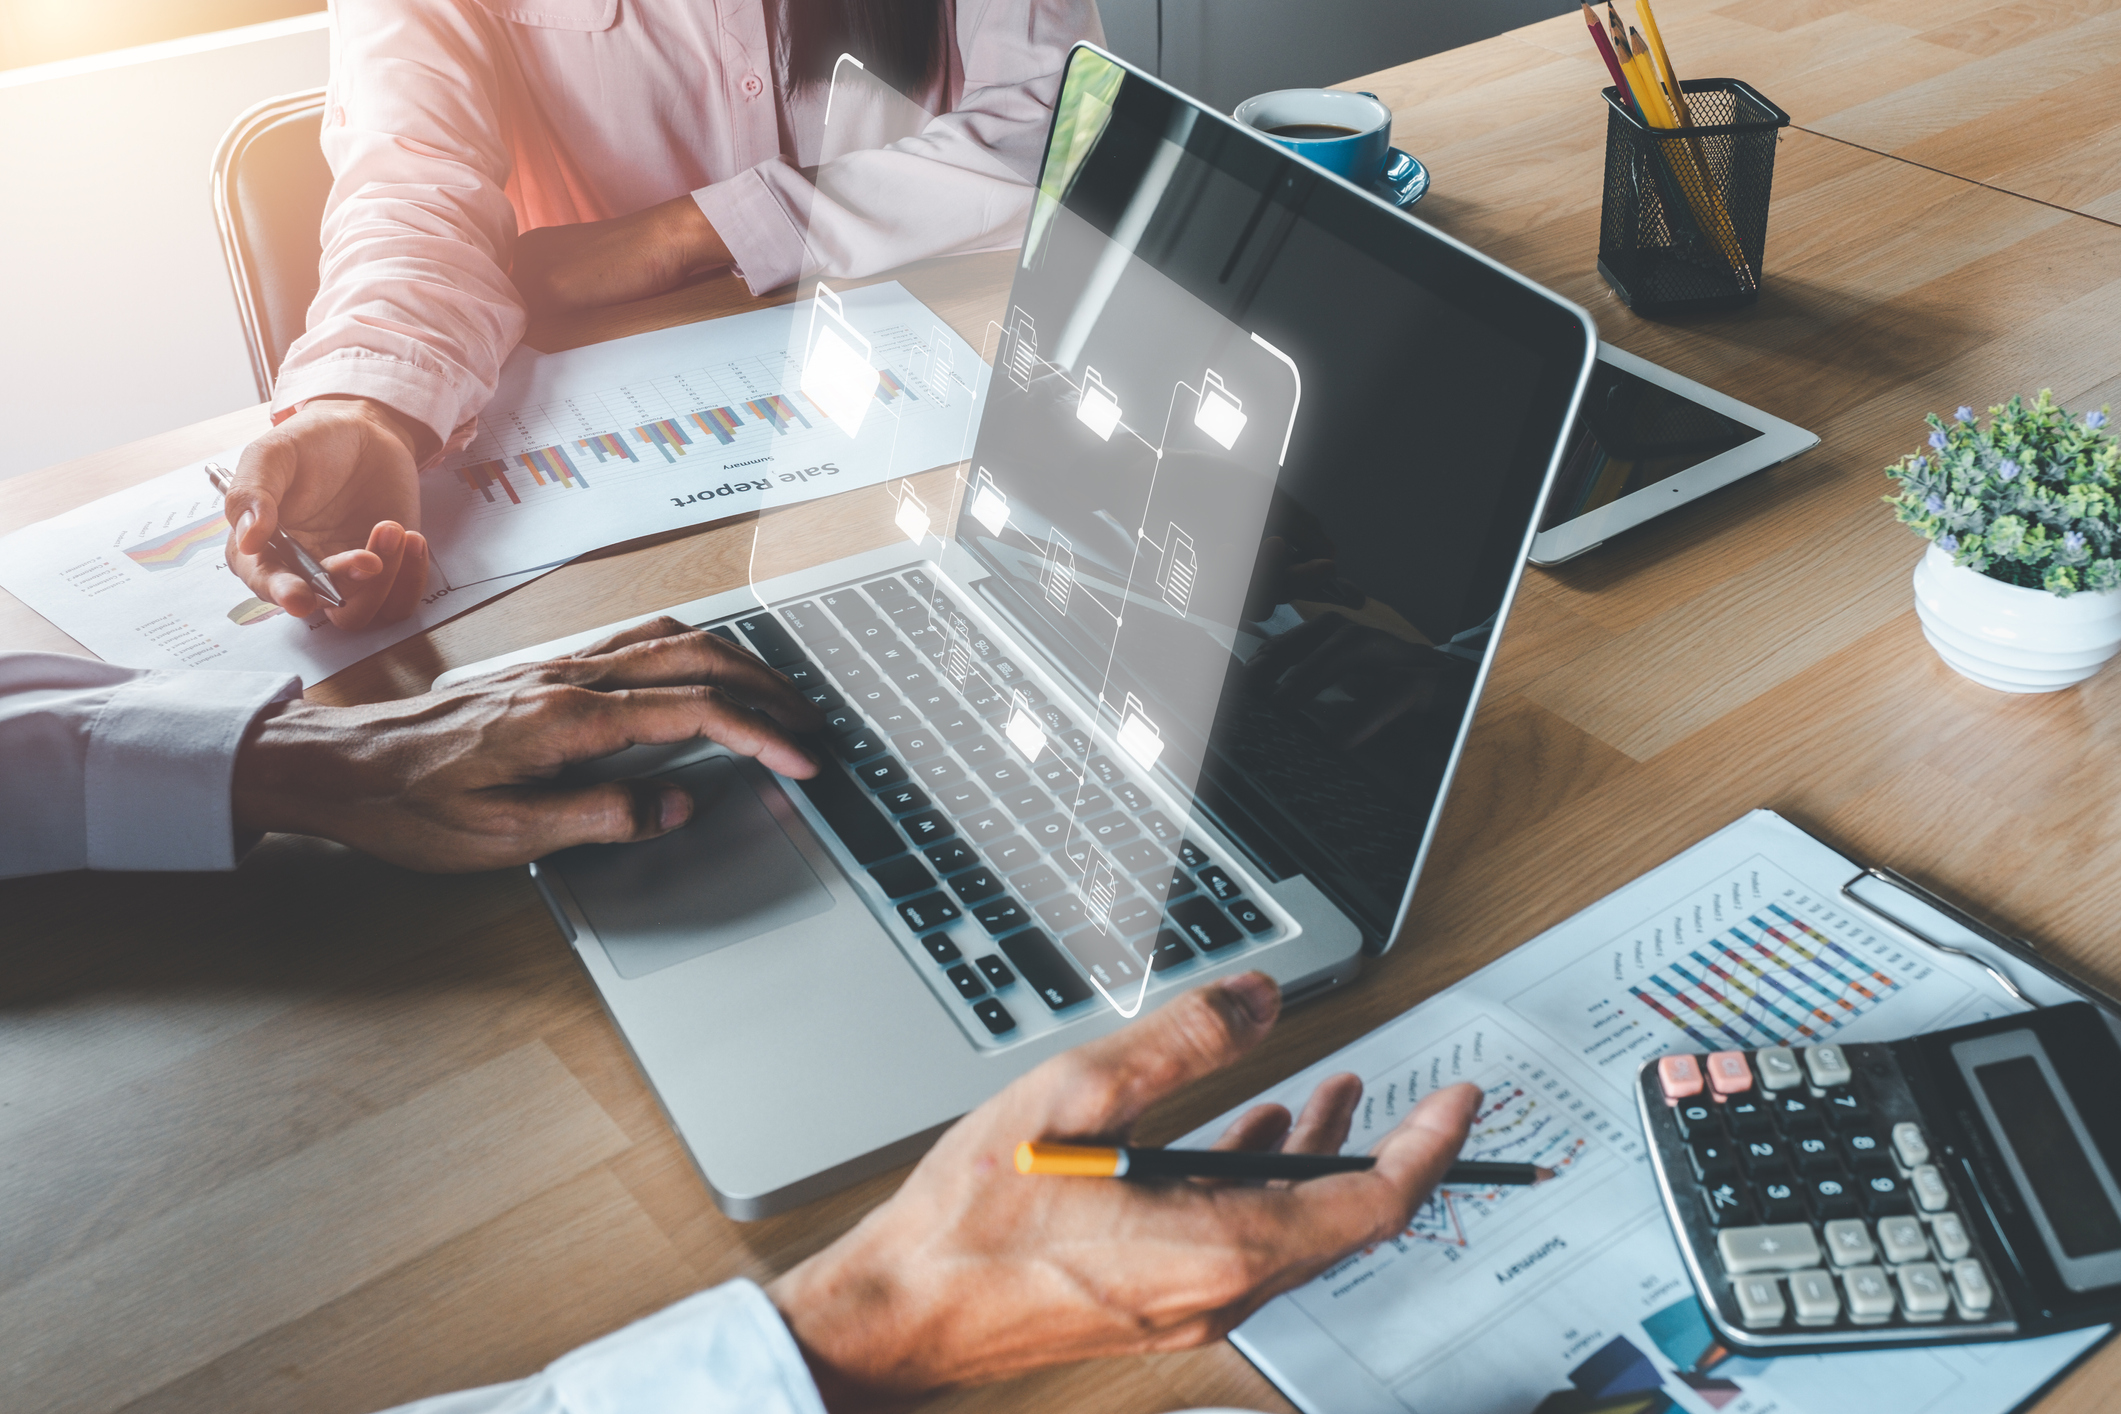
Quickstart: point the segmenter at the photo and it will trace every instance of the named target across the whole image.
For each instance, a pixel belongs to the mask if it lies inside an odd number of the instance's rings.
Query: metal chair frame
[[[271,400],[279,358],[269,345],[262,307],[263,300],[259,255],[248,246],[232,200],[232,176],[249,146],[261,132],[307,110],[316,110],[321,128],[326,90],[315,88],[270,98],[248,109],[235,120],[215,151],[210,172],[211,199],[217,229],[260,400]]]

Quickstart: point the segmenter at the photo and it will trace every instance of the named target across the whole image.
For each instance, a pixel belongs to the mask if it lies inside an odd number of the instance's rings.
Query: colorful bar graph
[[[481,494],[487,503],[498,504],[497,499],[490,488],[498,483],[512,504],[521,504],[520,497],[506,476],[506,463],[499,459],[459,468],[459,474],[469,488]]]
[[[791,421],[801,423],[806,429],[812,426],[784,395],[777,394],[745,403],[744,407],[759,419],[772,425],[777,433],[784,434],[788,431]]]
[[[888,405],[902,395],[917,400],[917,396],[887,368],[878,370],[879,380],[875,395],[880,402]]]
[[[578,440],[577,446],[593,453],[601,464],[615,457],[627,461],[638,461],[637,455],[616,434],[605,433]]]
[[[711,434],[724,446],[732,443],[741,425],[736,409],[728,407],[719,407],[689,414],[690,420],[696,424],[701,431]]]
[[[525,466],[539,485],[555,483],[568,486],[579,486],[586,489],[589,484],[560,446],[551,446],[516,455],[516,460]]]
[[[217,512],[125,550],[126,556],[150,571],[160,572],[181,567],[197,555],[224,541],[229,529],[224,514]]]
[[[634,435],[642,442],[655,447],[667,462],[674,462],[677,457],[685,454],[685,449],[690,446],[690,439],[676,421],[671,419],[662,419],[634,429]]]
[[[1635,998],[1698,1045],[1711,1049],[1741,1048],[1822,1040],[1879,1004],[1900,984],[1812,925],[1779,905],[1768,905],[1765,916],[1751,916],[1706,948],[1691,950],[1685,959],[1667,963],[1630,991]]]

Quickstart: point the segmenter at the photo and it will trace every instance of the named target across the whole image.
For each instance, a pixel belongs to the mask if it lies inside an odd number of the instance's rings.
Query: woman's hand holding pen
[[[358,398],[317,398],[245,448],[225,502],[232,530],[226,550],[229,567],[256,595],[303,619],[323,608],[335,626],[352,631],[405,618],[417,606],[427,579],[427,546],[419,531],[418,461],[434,447],[435,437],[377,402]],[[329,608],[298,571],[270,549],[269,542],[278,531],[286,531],[322,563],[344,601]]]
[[[1241,1058],[1269,1032],[1279,1011],[1279,992],[1270,978],[1252,972],[1181,996],[1125,1030],[1047,1061],[949,1129],[895,1195],[842,1239],[781,1277],[769,1290],[808,1360],[829,1408],[839,1411],[900,1405],[923,1393],[1084,1358],[1190,1347],[1216,1339],[1273,1296],[1307,1280],[1348,1252],[1398,1233],[1449,1165],[1464,1141],[1480,1092],[1464,1084],[1428,1096],[1376,1148],[1374,1169],[1277,1187],[1134,1183],[1019,1175],[1012,1151],[1025,1138],[1121,1142],[1150,1105]],[[1257,1106],[1237,1120],[1216,1147],[1331,1153],[1344,1142],[1362,1089],[1357,1077],[1342,1074],[1323,1082],[1295,1121],[1278,1105]]]

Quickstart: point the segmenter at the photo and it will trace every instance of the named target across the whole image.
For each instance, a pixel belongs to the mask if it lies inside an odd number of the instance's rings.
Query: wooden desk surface
[[[1160,1119],[1173,1133],[1388,1018],[1756,805],[1772,806],[1854,854],[1901,865],[2120,986],[2121,671],[2051,697],[2006,698],[1950,674],[1919,637],[1907,580],[1921,545],[1880,508],[1881,466],[1919,439],[1921,413],[2048,386],[2074,408],[2121,400],[2121,247],[2111,80],[2113,5],[1907,0],[1841,8],[1810,0],[1716,6],[1665,0],[1666,34],[1692,72],[1743,75],[1798,118],[1779,153],[1763,300],[1742,314],[1649,323],[1623,310],[1592,273],[1599,194],[1598,70],[1576,18],[1548,22],[1361,81],[1399,111],[1398,138],[1436,173],[1420,214],[1587,305],[1609,339],[1820,431],[1822,447],[1560,569],[1527,577],[1407,936],[1357,989],[1294,1015],[1261,1054]],[[719,1216],[520,871],[444,879],[406,874],[316,841],[272,838],[232,876],[68,876],[0,884],[0,1374],[10,1411],[358,1410],[529,1372],[566,1349],[716,1280],[772,1274],[828,1242],[894,1186],[891,1175],[777,1219],[741,1226]],[[438,668],[725,586],[741,575],[742,525],[579,563],[337,677],[318,694],[342,700],[415,691]],[[1182,1355],[1063,1370],[945,1399],[947,1409],[1152,1411],[1211,1403],[1287,1408],[1227,1345]],[[257,409],[8,483],[0,530],[58,511],[262,428]],[[743,305],[726,280],[536,335],[546,347],[719,313]],[[2074,1371],[2040,1405],[2057,1414],[2121,1401],[2121,1352],[2108,1348]],[[66,647],[49,624],[3,602],[0,644]],[[1984,148],[1986,127],[1952,120],[2010,106],[2023,151]],[[1999,68],[2022,61],[2038,77],[2070,64],[2077,105]],[[2108,137],[2080,141],[2079,121],[2103,88]],[[982,319],[977,290],[946,315]]]

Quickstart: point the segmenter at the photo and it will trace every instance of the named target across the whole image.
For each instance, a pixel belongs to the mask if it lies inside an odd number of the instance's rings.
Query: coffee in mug
[[[1283,146],[1359,184],[1367,185],[1381,175],[1390,151],[1391,110],[1372,94],[1325,89],[1289,89],[1260,94],[1238,105],[1232,117]]]

